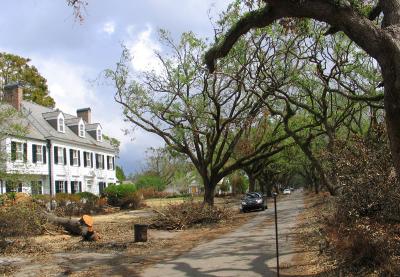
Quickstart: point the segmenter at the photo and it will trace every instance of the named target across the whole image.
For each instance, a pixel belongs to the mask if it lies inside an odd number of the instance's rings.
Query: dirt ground
[[[305,199],[305,208],[301,214],[299,214],[297,218],[298,224],[295,230],[296,238],[296,248],[298,253],[294,256],[291,262],[284,266],[284,276],[340,276],[338,272],[336,272],[336,263],[333,261],[321,251],[325,246],[325,242],[320,232],[322,225],[322,220],[325,213],[327,213],[329,202],[329,196],[322,193],[318,195],[311,193],[307,193]]]
[[[159,262],[161,260],[174,257],[192,248],[202,242],[210,240],[220,235],[228,232],[247,222],[250,218],[255,217],[254,213],[245,214],[235,213],[231,221],[206,227],[200,227],[188,230],[171,232],[167,231],[149,230],[149,241],[145,243],[134,243],[133,224],[145,222],[152,213],[151,207],[143,210],[126,211],[105,215],[94,216],[94,226],[101,236],[101,240],[97,242],[83,242],[80,237],[74,237],[59,231],[49,230],[48,234],[27,239],[15,240],[7,253],[0,257],[0,276],[81,276],[136,276],[144,266]],[[218,199],[217,204],[229,205],[238,212],[236,199]]]

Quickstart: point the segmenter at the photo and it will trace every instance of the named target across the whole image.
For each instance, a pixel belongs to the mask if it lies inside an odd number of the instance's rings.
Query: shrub
[[[136,192],[136,188],[134,184],[122,184],[120,185],[113,185],[106,188],[103,193],[106,198],[107,196],[108,203],[113,206],[117,206],[120,207],[123,199],[129,196],[131,196],[132,193]]]
[[[119,205],[121,209],[136,209],[140,208],[142,203],[142,199],[141,195],[137,192],[131,192],[122,198]]]
[[[90,202],[95,203],[99,198],[98,196],[92,193],[88,192],[81,192],[76,194],[80,199],[85,201],[86,202]]]
[[[150,187],[148,188],[143,188],[138,190],[138,193],[143,196],[144,199],[157,198],[166,198],[172,194],[170,193],[156,190],[155,188]]]
[[[43,208],[39,205],[31,202],[32,203],[19,203],[5,207],[0,208],[0,238],[14,237],[15,236],[23,237],[42,234],[44,230],[44,226],[47,221],[44,212]]]
[[[164,181],[161,177],[153,175],[140,175],[135,182],[137,188],[140,189],[148,188],[152,188],[158,191],[162,191],[165,189],[166,185]]]
[[[337,233],[333,239],[331,234],[331,239],[335,246],[336,250],[348,265],[358,268],[369,267],[373,268],[374,267],[380,268],[389,262],[392,254],[393,254],[390,245],[391,238],[385,230],[381,226],[367,222],[363,222],[363,224],[354,225],[350,228],[339,228],[339,233]]]
[[[338,141],[336,144],[337,149],[334,153],[334,157],[327,158],[333,158],[337,161],[336,172],[331,172],[335,175],[341,189],[337,198],[336,213],[337,220],[350,223],[366,217],[382,222],[400,222],[400,185],[395,176],[388,142],[385,133],[381,130],[377,130],[379,131],[366,138],[355,137],[350,141]]]
[[[162,210],[158,212],[151,225],[152,228],[169,230],[184,229],[192,227],[196,225],[210,224],[217,223],[221,221],[227,220],[232,217],[232,211],[227,208],[222,208],[214,206],[205,205],[202,203],[191,200],[178,204],[171,204],[166,207]]]
[[[61,193],[57,193],[54,198],[57,204],[57,207],[65,207],[70,204],[80,202],[80,196],[76,194]]]
[[[54,213],[59,216],[81,216],[85,214],[98,214],[104,212],[104,200],[99,202],[99,197],[89,192],[81,192],[83,193],[71,194],[67,194],[61,193],[56,195],[53,200],[56,202],[56,207]]]
[[[353,266],[356,270],[360,268],[369,268],[376,269],[385,276],[398,276],[400,268],[392,266],[393,257],[400,256],[400,239],[398,235],[399,230],[395,227],[400,224],[400,184],[394,173],[389,146],[384,128],[380,125],[379,128],[370,133],[367,137],[354,137],[346,141],[336,141],[336,150],[322,158],[336,161],[335,172],[330,172],[336,179],[340,188],[334,204],[334,213],[327,225],[328,235],[331,239],[337,256],[346,264]]]

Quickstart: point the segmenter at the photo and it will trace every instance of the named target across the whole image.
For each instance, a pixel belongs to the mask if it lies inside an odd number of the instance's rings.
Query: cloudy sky
[[[212,16],[216,17],[219,12],[227,7],[229,0],[148,0],[144,1],[134,0],[90,0],[85,13],[85,21],[81,24],[74,19],[71,8],[67,7],[64,0],[3,0],[0,12],[0,51],[31,58],[31,62],[48,81],[50,95],[56,100],[56,107],[68,113],[74,114],[77,108],[92,107],[92,120],[101,123],[105,133],[119,139],[122,144],[119,163],[128,173],[140,170],[144,165],[143,159],[146,148],[159,146],[163,143],[156,137],[137,129],[132,136],[125,136],[122,130],[129,127],[122,119],[120,107],[113,101],[113,90],[94,81],[104,69],[112,67],[121,55],[121,42],[128,46],[133,56],[133,69],[138,70],[145,70],[154,66],[153,50],[162,51],[163,50],[157,39],[157,30],[161,28],[169,30],[175,38],[183,32],[190,30],[203,37],[212,37],[213,31],[208,15],[210,10]]]

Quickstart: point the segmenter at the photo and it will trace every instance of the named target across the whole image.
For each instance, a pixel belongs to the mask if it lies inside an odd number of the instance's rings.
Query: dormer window
[[[79,125],[79,136],[81,137],[85,137],[85,127],[83,123],[81,122]]]
[[[96,135],[97,139],[97,141],[102,141],[102,132],[100,128],[98,128],[97,131]]]
[[[58,131],[62,133],[65,133],[65,124],[64,119],[61,113],[60,116],[58,118]]]

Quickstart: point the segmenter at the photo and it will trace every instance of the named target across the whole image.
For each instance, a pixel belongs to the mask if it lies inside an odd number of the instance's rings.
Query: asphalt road
[[[172,276],[198,276],[202,277],[211,276],[276,276],[275,232],[273,200],[268,203],[269,209],[263,212],[258,212],[257,216],[251,221],[232,232],[211,241],[202,244],[194,248],[190,251],[174,259],[158,264],[146,269],[141,276],[147,277]],[[291,259],[296,252],[293,237],[293,229],[296,224],[296,217],[303,208],[304,204],[303,193],[297,190],[290,195],[282,196],[278,202],[278,220],[279,236],[280,260],[281,268],[289,265]]]

